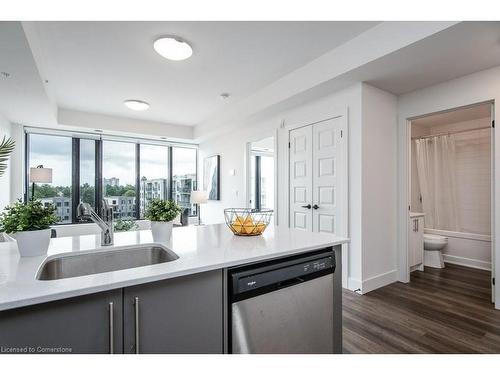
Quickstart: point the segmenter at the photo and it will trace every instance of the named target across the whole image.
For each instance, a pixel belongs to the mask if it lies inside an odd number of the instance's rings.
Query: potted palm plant
[[[180,206],[176,202],[169,200],[153,199],[148,206],[145,213],[145,218],[151,221],[151,229],[154,242],[168,242],[171,236],[173,224],[173,220],[179,215],[182,210]]]
[[[3,213],[0,216],[0,223],[2,230],[13,237],[16,241],[21,256],[37,256],[46,254],[48,249],[51,235],[50,225],[56,224],[57,219],[54,213],[55,208],[51,204],[44,206],[40,200],[31,200],[25,203],[19,201],[5,208]]]

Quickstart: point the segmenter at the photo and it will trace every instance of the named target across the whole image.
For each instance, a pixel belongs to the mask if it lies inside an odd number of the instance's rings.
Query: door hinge
[[[291,146],[291,142],[288,142],[288,147],[290,150]]]
[[[492,278],[492,285],[495,285],[495,278]]]
[[[342,139],[343,137],[343,132],[341,129],[340,136]]]
[[[411,206],[409,204],[408,209],[408,211],[411,211]]]
[[[493,119],[491,124],[492,128],[496,127],[495,126],[495,122]]]

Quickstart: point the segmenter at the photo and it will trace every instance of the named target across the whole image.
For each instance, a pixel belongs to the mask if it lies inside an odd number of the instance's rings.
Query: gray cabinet
[[[109,353],[113,350],[118,353],[123,351],[122,320],[122,289],[109,291],[10,310],[0,312],[0,346],[4,354],[7,350],[15,352],[40,353]]]
[[[62,353],[135,353],[137,346],[140,353],[223,353],[223,329],[222,270],[217,270],[109,291],[0,312],[0,342],[1,352]]]
[[[206,353],[223,353],[223,329],[222,270],[218,270],[124,288],[124,353],[130,353]]]

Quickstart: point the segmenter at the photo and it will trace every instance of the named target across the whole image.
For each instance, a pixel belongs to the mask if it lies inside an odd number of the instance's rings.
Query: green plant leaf
[[[7,163],[6,163],[10,155],[13,151],[15,147],[15,141],[10,138],[6,139],[4,135],[2,142],[0,144],[0,176],[2,176],[7,168]]]
[[[145,213],[145,218],[151,221],[162,221],[166,222],[174,220],[182,211],[182,209],[175,201],[169,200],[154,199],[150,201]]]
[[[19,201],[6,207],[0,217],[0,221],[1,229],[7,233],[13,233],[23,231],[30,231],[48,229],[52,225],[57,223],[57,219],[54,213],[56,208],[51,204],[44,205],[40,200],[31,200],[24,204],[20,199]]]

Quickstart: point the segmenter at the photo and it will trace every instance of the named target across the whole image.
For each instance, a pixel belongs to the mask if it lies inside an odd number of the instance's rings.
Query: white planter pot
[[[173,222],[172,221],[168,222],[163,222],[151,221],[151,229],[154,242],[169,242],[171,235],[173,226]]]
[[[49,246],[51,235],[51,229],[43,229],[45,230],[26,231],[20,232],[16,232],[13,236],[17,243],[18,250],[21,256],[24,257],[38,256],[46,254]]]

